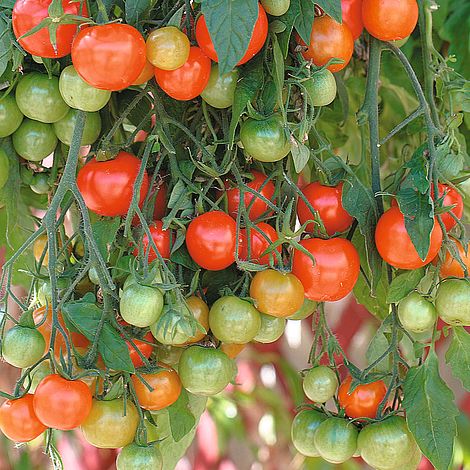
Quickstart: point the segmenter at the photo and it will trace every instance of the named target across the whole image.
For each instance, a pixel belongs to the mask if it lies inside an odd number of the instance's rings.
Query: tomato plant
[[[152,240],[162,258],[170,258],[171,237],[172,239],[171,230],[163,230],[163,224],[159,219],[149,227]],[[149,238],[146,233],[143,238],[143,250],[144,256],[148,256],[148,261],[151,262],[158,258],[157,254],[152,244],[149,243]],[[133,256],[137,256],[139,252],[137,247],[133,252]],[[160,210],[155,203],[155,209],[156,211]]]
[[[238,77],[238,70],[234,70],[226,74],[222,75],[219,74],[219,69],[217,64],[213,64],[208,82],[201,94],[202,99],[207,103],[212,106],[219,109],[227,108],[232,106]]]
[[[254,229],[250,230],[249,237],[246,229],[241,232],[241,236],[239,248],[240,252],[239,255],[240,259],[245,260],[249,259],[254,262],[267,265],[270,263],[270,259],[273,259],[276,263],[276,256],[275,252],[263,254],[278,238],[276,230],[268,224],[261,222]],[[281,246],[277,246],[278,253],[282,252]],[[248,253],[250,248],[251,257]]]

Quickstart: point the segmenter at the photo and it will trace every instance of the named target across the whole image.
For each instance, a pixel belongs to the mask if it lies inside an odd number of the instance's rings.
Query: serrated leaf
[[[169,419],[172,436],[175,442],[178,442],[192,430],[196,424],[196,420],[189,407],[188,391],[182,389],[177,401],[168,407]]]
[[[315,17],[314,0],[296,0],[291,2],[291,8],[297,9],[299,13],[296,17],[294,24],[296,30],[299,35],[304,42],[308,45],[310,42],[310,38]]]
[[[423,144],[415,150],[411,158],[404,166],[410,170],[406,179],[406,184],[402,185],[405,187],[410,187],[414,188],[422,194],[425,194],[429,192],[430,184],[428,177],[428,161],[426,157],[427,144]]]
[[[400,301],[413,291],[417,287],[421,280],[424,276],[424,270],[425,269],[421,268],[416,270],[411,270],[399,275],[393,279],[390,285],[387,297],[387,303],[395,303]]]
[[[446,362],[451,368],[453,375],[460,380],[467,391],[470,391],[470,334],[462,327],[454,327],[452,340],[446,354]]]
[[[428,458],[437,470],[447,470],[452,462],[453,448],[457,430],[455,419],[459,412],[454,402],[454,396],[452,392],[440,376],[437,356],[432,349],[423,365],[411,368],[408,372],[403,386],[404,394],[403,406],[406,411],[406,417],[408,425],[424,455]]]
[[[201,6],[207,26],[210,35],[216,52],[219,59],[219,71],[220,75],[230,72],[245,54],[258,17],[258,0],[204,0]]]
[[[129,0],[125,2],[125,12],[126,22],[134,26],[145,17],[145,12],[150,9],[151,5],[151,0],[135,0],[129,1]]]
[[[10,36],[9,27],[6,21],[0,16],[0,77],[7,70],[8,64],[10,60],[11,54],[11,50],[12,46],[10,40]]]
[[[109,255],[112,245],[115,240],[121,222],[119,218],[107,218],[109,219],[98,220],[92,224],[92,228],[94,239],[101,254],[104,260],[108,260]]]
[[[284,31],[278,35],[279,44],[284,58],[286,58],[288,53],[290,40],[294,26],[296,20],[300,13],[298,6],[298,0],[291,0],[291,5],[287,12],[279,18],[283,23],[285,27]]]
[[[291,150],[292,157],[296,173],[300,173],[308,163],[310,155],[310,151],[308,147],[296,140],[292,143]]]

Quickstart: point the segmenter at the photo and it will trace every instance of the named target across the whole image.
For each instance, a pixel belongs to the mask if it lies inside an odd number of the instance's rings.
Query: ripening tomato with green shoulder
[[[239,73],[238,69],[235,69],[223,75],[219,75],[219,69],[218,64],[214,63],[212,66],[209,80],[201,95],[202,99],[208,104],[218,109],[223,109],[232,106],[234,99],[234,95]]]
[[[453,256],[449,250],[446,250],[444,261],[442,263],[440,269],[440,277],[444,279],[450,277],[455,277],[464,278],[465,276],[464,270],[457,258]],[[467,271],[470,272],[470,255],[469,251],[465,249],[460,241],[452,237],[449,237],[452,242],[454,243],[462,261],[467,268]],[[433,260],[433,264],[437,265],[437,258]]]
[[[188,59],[190,51],[190,42],[186,34],[182,33],[176,26],[168,26],[152,30],[146,39],[146,53],[147,59],[153,66],[163,70],[174,70],[184,65]]]
[[[146,61],[146,47],[145,40],[137,29],[127,24],[121,23],[111,23],[82,28],[73,41],[71,53],[73,65],[78,73],[89,85],[102,90],[115,91],[121,90],[133,84],[145,67]]]
[[[161,89],[168,95],[176,100],[185,101],[192,100],[202,93],[209,81],[211,70],[211,60],[202,52],[200,48],[194,46],[191,47],[187,61],[180,67],[174,70],[164,70],[156,67],[154,72],[156,80]]]
[[[241,65],[247,62],[255,56],[261,49],[266,41],[268,33],[268,19],[265,11],[261,4],[258,4],[258,17],[254,27],[248,47],[244,55],[240,60],[237,65]],[[218,57],[208,29],[204,15],[201,15],[198,19],[195,30],[196,40],[203,53],[213,61],[218,63]]]
[[[151,444],[147,446],[141,446],[135,443],[130,443],[123,448],[116,459],[116,470],[141,470],[146,468],[154,470],[163,470],[163,458],[161,452],[155,444]]]
[[[186,299],[186,304],[190,312],[194,318],[205,331],[205,332],[198,328],[192,337],[191,335],[186,342],[186,344],[196,343],[202,340],[206,335],[209,330],[209,308],[207,304],[200,298],[196,296],[191,296]]]
[[[269,265],[271,258],[275,265],[279,259],[275,252],[282,253],[282,246],[280,245],[270,253],[263,254],[272,244],[278,240],[278,235],[275,229],[265,222],[261,222],[254,227],[256,228],[247,229],[243,229],[240,231],[239,254],[239,258],[242,260],[248,260],[252,262],[264,265]],[[250,242],[250,250],[251,256],[248,256],[248,235]]]
[[[0,138],[6,137],[14,133],[22,123],[24,116],[17,104],[14,97],[11,92],[10,94],[0,94]]]
[[[314,72],[310,78],[303,82],[303,86],[306,88],[307,98],[309,101],[311,106],[317,107],[326,106],[333,102],[337,93],[337,87],[335,78],[331,71],[326,68],[316,72]]]
[[[341,24],[325,14],[324,16],[315,18],[310,37],[310,41],[308,45],[297,35],[297,43],[303,46],[307,46],[307,49],[301,53],[306,60],[312,60],[315,65],[320,66],[327,64],[329,60],[335,58],[343,60],[343,63],[329,65],[328,68],[331,72],[337,72],[346,67],[351,59],[354,47],[354,40],[350,30],[346,23]]]
[[[77,184],[88,208],[92,211],[100,215],[113,217],[126,215],[129,209],[132,199],[134,185],[141,167],[141,160],[133,155],[121,150],[114,159],[106,161],[98,161],[94,158],[88,162],[80,169],[77,179]],[[142,205],[148,190],[149,184],[148,173],[144,170],[143,178],[140,193],[139,205]]]
[[[34,162],[40,162],[54,151],[57,145],[58,141],[52,125],[25,118],[19,128],[14,132],[12,137],[13,145],[17,153],[26,160]]]
[[[348,26],[352,34],[354,40],[358,39],[362,33],[364,26],[362,16],[362,6],[363,0],[341,0],[342,14],[342,19],[344,23]]]
[[[35,414],[33,404],[34,394],[25,394],[22,398],[7,400],[0,405],[0,429],[4,435],[14,442],[28,442],[34,439],[43,433],[48,428],[38,418]]]
[[[50,15],[48,10],[53,0],[16,0],[12,12],[12,24],[15,37],[19,40],[19,44],[28,52],[33,55],[43,58],[60,58],[70,54],[73,40],[77,32],[78,26],[76,23],[70,24],[59,24],[55,32],[56,42],[56,48],[55,50],[50,40],[49,31],[47,27],[41,29],[29,36],[19,39],[21,37],[37,26]],[[62,0],[61,4],[64,14],[69,15],[87,17],[88,15],[86,2],[72,2],[69,0]]]
[[[169,229],[163,229],[163,221],[158,220],[149,226],[151,237],[161,257],[165,259],[169,259],[171,250],[172,240],[172,231]],[[150,244],[148,235],[145,232],[142,242],[142,246],[144,257],[147,257],[148,252],[148,261],[149,263],[159,258],[152,244]],[[136,258],[139,254],[139,250],[137,246],[132,253]]]

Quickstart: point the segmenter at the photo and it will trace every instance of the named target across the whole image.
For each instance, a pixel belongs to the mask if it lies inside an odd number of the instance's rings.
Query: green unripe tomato
[[[253,339],[259,331],[261,324],[260,314],[252,304],[235,296],[225,296],[218,299],[211,308],[209,314],[209,322],[210,328],[215,336],[222,342],[232,344],[243,344],[247,343]]]
[[[0,148],[0,190],[4,187],[8,180],[9,174],[9,160],[8,156],[4,150]]]
[[[470,282],[465,279],[448,279],[440,283],[437,290],[435,304],[439,317],[445,322],[453,326],[470,326]]]
[[[307,80],[303,83],[306,89],[308,99],[311,105],[317,107],[329,105],[335,99],[337,91],[337,85],[333,73],[326,69],[321,70],[321,71],[314,73],[312,77]]]
[[[6,332],[2,346],[2,354],[5,361],[14,366],[20,368],[26,368],[31,366],[37,362],[43,355],[46,346],[44,338],[38,330],[17,325]]]
[[[134,283],[126,287],[123,292],[120,301],[120,313],[123,319],[129,324],[143,328],[151,325],[157,322],[161,315],[164,304],[164,299],[162,294],[159,289]]]
[[[219,71],[218,64],[215,63],[212,65],[210,77],[208,83],[203,91],[200,95],[204,101],[215,108],[221,109],[230,107],[233,103],[235,90],[239,74],[238,69],[235,69],[219,77]]]
[[[287,12],[290,6],[290,0],[261,0],[261,3],[266,12],[270,15],[275,16],[281,16]]]
[[[262,120],[257,120],[249,118],[242,123],[240,131],[240,139],[243,146],[248,155],[257,160],[264,162],[273,162],[278,161],[287,156],[291,149],[291,145],[288,136],[284,127],[282,118],[279,114],[275,114],[270,117]]]
[[[53,75],[50,79],[47,74],[42,74],[38,72],[32,72],[23,76],[18,83],[16,90],[16,102],[21,112],[28,118],[45,123],[53,123],[63,118],[69,110],[69,106],[65,102],[62,97],[59,90],[59,79]]]
[[[33,177],[32,181],[30,185],[31,190],[37,194],[47,194],[49,191],[49,185],[48,181],[49,177],[47,173],[43,172],[39,173],[37,173],[33,175]]]
[[[81,78],[76,71],[72,64],[63,70],[60,76],[59,83],[60,92],[64,100],[70,107],[84,111],[91,112],[96,112],[103,108],[108,102],[111,96],[111,92],[107,90],[103,90],[92,87]]]
[[[235,378],[236,372],[236,367],[234,362],[224,353],[218,349],[206,348],[195,345],[188,348],[181,354],[178,371],[183,387],[190,392],[196,395],[211,396],[220,392]]]
[[[437,311],[433,304],[422,296],[417,292],[412,292],[398,304],[398,316],[403,327],[408,331],[414,333],[422,333],[432,329],[437,319]]]
[[[71,109],[64,118],[54,124],[54,130],[59,140],[70,147],[72,140],[73,132],[76,125],[77,117],[79,111],[75,109]],[[101,125],[102,123],[100,115],[97,111],[92,113],[86,113],[86,118],[85,125],[81,142],[81,146],[93,144],[98,138],[101,132]]]
[[[31,371],[29,376],[31,381],[30,387],[29,389],[29,393],[34,393],[37,387],[42,380],[47,376],[52,374],[52,372],[49,360],[44,360]],[[28,379],[25,382],[25,386],[29,384]],[[26,370],[21,371],[24,373]]]
[[[0,95],[0,138],[8,136],[14,133],[18,128],[23,120],[23,115],[18,106],[14,97],[10,94],[6,95]]]
[[[93,265],[89,270],[88,272],[88,276],[91,282],[96,285],[99,285],[99,279],[98,275],[97,270]]]
[[[261,325],[258,332],[252,340],[262,343],[270,343],[274,342],[280,338],[284,332],[286,322],[286,318],[275,317],[266,314],[260,313]]]
[[[138,445],[135,443],[131,443],[123,448],[116,460],[116,466],[117,470],[142,470],[147,469],[158,470],[162,470],[163,466],[163,459],[161,453],[158,448],[153,445],[143,447]]]
[[[302,320],[308,317],[313,314],[316,310],[318,306],[317,302],[313,301],[309,299],[305,298],[302,307],[290,317],[287,317],[287,319],[292,320]]]
[[[315,410],[303,410],[296,415],[292,423],[291,430],[291,438],[294,445],[298,452],[307,457],[318,457],[319,454],[314,443],[314,436],[320,424],[327,419],[327,415]]]
[[[191,335],[183,329],[180,319],[181,317],[177,315],[172,315],[168,324],[162,318],[162,322],[158,322],[150,325],[150,329],[156,340],[162,344],[175,346],[184,344],[190,339]]]
[[[179,347],[167,345],[158,345],[157,350],[156,348],[157,353],[158,361],[171,366],[177,370],[179,362],[181,356],[184,349],[183,347]]]
[[[305,374],[303,382],[303,388],[306,395],[311,401],[318,403],[324,403],[331,399],[335,394],[338,387],[338,380],[337,376],[333,370],[326,366],[319,366],[308,370]]]
[[[41,161],[49,155],[55,150],[58,141],[53,129],[52,125],[28,119],[24,119],[21,125],[13,135],[13,145],[17,153],[23,158],[30,161],[37,162]]]

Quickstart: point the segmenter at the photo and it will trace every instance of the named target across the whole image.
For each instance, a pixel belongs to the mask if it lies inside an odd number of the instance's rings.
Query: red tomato
[[[152,238],[161,256],[166,259],[170,258],[171,238],[171,230],[163,230],[163,221],[157,221],[149,227]],[[151,245],[150,248],[150,252],[148,256],[148,261],[149,263],[153,261],[158,258],[157,254]],[[144,257],[149,247],[149,240],[146,233],[143,238],[143,243]],[[133,252],[133,256],[138,256],[139,252],[137,246]]]
[[[256,171],[251,172],[253,178],[250,182],[246,183],[248,187],[258,192],[265,198],[272,201],[275,190],[274,184],[271,180],[267,180],[267,176],[260,172]],[[252,200],[253,202],[248,212],[250,220],[256,220],[264,214],[268,212],[269,209],[267,204],[257,196],[248,192],[244,192],[244,205],[247,208]],[[228,201],[228,212],[235,220],[239,211],[240,195],[240,191],[238,187],[231,187],[229,180],[225,181],[227,199]]]
[[[343,298],[352,291],[359,275],[360,269],[360,260],[356,249],[350,241],[340,238],[334,238],[326,240],[315,238],[300,241],[303,247],[315,257],[315,265],[308,256],[299,250],[294,250],[292,273],[298,277],[304,286],[306,298],[317,301],[335,301]]]
[[[342,59],[344,63],[331,65],[327,68],[332,72],[337,72],[347,66],[352,56],[354,45],[353,37],[349,28],[345,23],[342,24],[338,23],[329,16],[326,15],[322,17],[315,18],[310,38],[310,43],[307,50],[301,53],[305,59],[312,60],[315,65],[320,66],[325,65],[330,59],[335,58]],[[298,44],[305,45],[301,38],[297,36]]]
[[[186,244],[190,255],[195,262],[204,269],[216,271],[224,269],[231,265],[235,260],[236,236],[236,222],[228,215],[220,211],[211,211],[197,217],[189,224],[186,235]]]
[[[268,21],[266,13],[261,4],[259,4],[258,18],[255,24],[253,32],[247,49],[244,55],[237,65],[240,65],[245,63],[255,56],[262,48],[266,40],[268,32]],[[196,24],[196,28],[195,32],[198,45],[207,56],[214,61],[218,63],[218,58],[211,38],[207,27],[204,15],[201,15]]]
[[[50,40],[49,32],[48,28],[44,28],[29,36],[19,40],[20,45],[28,52],[33,55],[45,58],[59,58],[70,54],[73,39],[77,31],[77,24],[59,25],[56,32],[56,42],[57,52],[55,52]],[[53,0],[17,0],[14,5],[12,13],[12,23],[14,33],[17,39],[35,27],[43,20],[49,16],[48,9]],[[72,2],[69,0],[62,0],[62,6],[64,10],[64,14],[88,16],[86,2],[83,2],[83,10],[79,2]]]
[[[446,251],[444,262],[442,264],[440,270],[440,275],[442,279],[449,277],[455,277],[464,278],[464,271],[458,261],[453,257],[449,251]],[[456,244],[458,251],[462,260],[466,266],[468,271],[470,272],[470,253],[465,251],[461,243],[457,240],[451,237],[450,237],[452,241]],[[437,264],[437,257],[433,262],[433,264]]]
[[[267,223],[262,222],[256,225],[257,229],[250,229],[250,242],[251,256],[250,261],[264,265],[268,265],[272,256],[275,265],[277,262],[277,257],[274,252],[270,254],[266,254],[261,256],[263,252],[269,248],[270,244],[278,240],[278,236],[276,230]],[[248,252],[247,229],[243,229],[240,233],[239,254],[239,258],[242,260],[248,260]],[[280,254],[282,251],[282,247],[280,246],[276,249]],[[267,241],[263,233],[268,237],[270,241]]]
[[[153,216],[153,220],[160,220],[166,215],[168,190],[167,184],[162,180],[158,186],[158,191],[155,198],[155,202]]]
[[[362,17],[362,0],[341,0],[342,12],[342,17],[343,21],[349,28],[352,34],[354,40],[358,39],[362,33],[364,27]]]
[[[144,363],[137,351],[137,348],[142,355],[148,359],[151,355],[153,350],[153,345],[146,343],[149,342],[154,342],[153,335],[149,332],[143,337],[148,342],[142,341],[138,339],[133,339],[133,343],[135,344],[136,348],[132,345],[130,341],[126,342],[128,347],[131,360],[135,368],[143,367]]]
[[[381,216],[376,227],[375,238],[376,245],[380,255],[390,265],[400,269],[417,269],[429,263],[438,253],[442,244],[442,232],[439,224],[435,221],[431,236],[431,241],[429,251],[425,261],[421,260],[406,230],[404,218],[398,207],[392,207]]]
[[[462,196],[458,193],[456,189],[448,185],[439,183],[438,185],[439,193],[439,197],[445,194],[443,201],[443,206],[456,206],[449,212],[441,214],[442,221],[446,227],[447,231],[451,230],[457,223],[452,216],[450,212],[452,212],[458,219],[462,219],[464,207]]]
[[[349,392],[352,379],[349,375],[341,384],[338,390],[338,398],[340,406],[345,410],[347,416],[351,418],[359,418],[364,417],[371,418],[375,418],[380,404],[386,395],[387,389],[385,383],[381,380],[367,384],[358,385],[353,392]]]
[[[191,47],[188,59],[183,66],[175,70],[164,70],[155,68],[155,77],[158,84],[163,91],[171,97],[177,100],[185,101],[193,99],[200,95],[209,81],[211,68],[211,60],[197,47]]]
[[[67,380],[56,374],[52,374],[47,376],[40,382],[35,391],[33,404],[35,413],[40,421],[47,426],[55,429],[64,430],[71,430],[81,425],[87,417],[92,407],[92,395],[90,389],[85,383],[80,380],[73,381]]]
[[[362,9],[362,16],[365,27],[370,34],[380,40],[385,41],[393,41],[403,39],[409,36],[415,28],[418,20],[418,5],[416,0],[363,0]]]
[[[0,429],[4,435],[13,441],[18,442],[27,442],[34,439],[48,428],[39,421],[34,411],[33,404],[33,394],[27,394],[21,398],[5,401],[0,407]]]
[[[115,159],[102,162],[98,162],[95,158],[85,164],[78,174],[77,181],[78,186],[88,208],[92,211],[100,215],[113,217],[126,215],[129,209],[132,199],[133,187],[141,166],[141,160],[134,156],[126,152],[121,151]],[[140,206],[143,202],[148,190],[149,184],[147,172],[145,171],[140,193]]]
[[[328,235],[333,235],[338,232],[343,232],[352,226],[353,219],[346,210],[342,207],[342,196],[343,182],[334,187],[325,186],[317,182],[313,182],[302,189],[302,192],[323,221],[324,226]],[[297,213],[301,224],[314,219],[314,216],[303,199],[299,198],[297,208]],[[318,228],[312,223],[307,226],[306,230],[312,232],[318,232]]]
[[[135,82],[143,70],[146,64],[146,45],[144,39],[138,30],[129,25],[120,23],[110,23],[112,24],[101,25],[85,28],[80,31],[73,43],[71,52],[73,65],[78,73],[87,83],[96,88],[114,91],[126,88]]]

